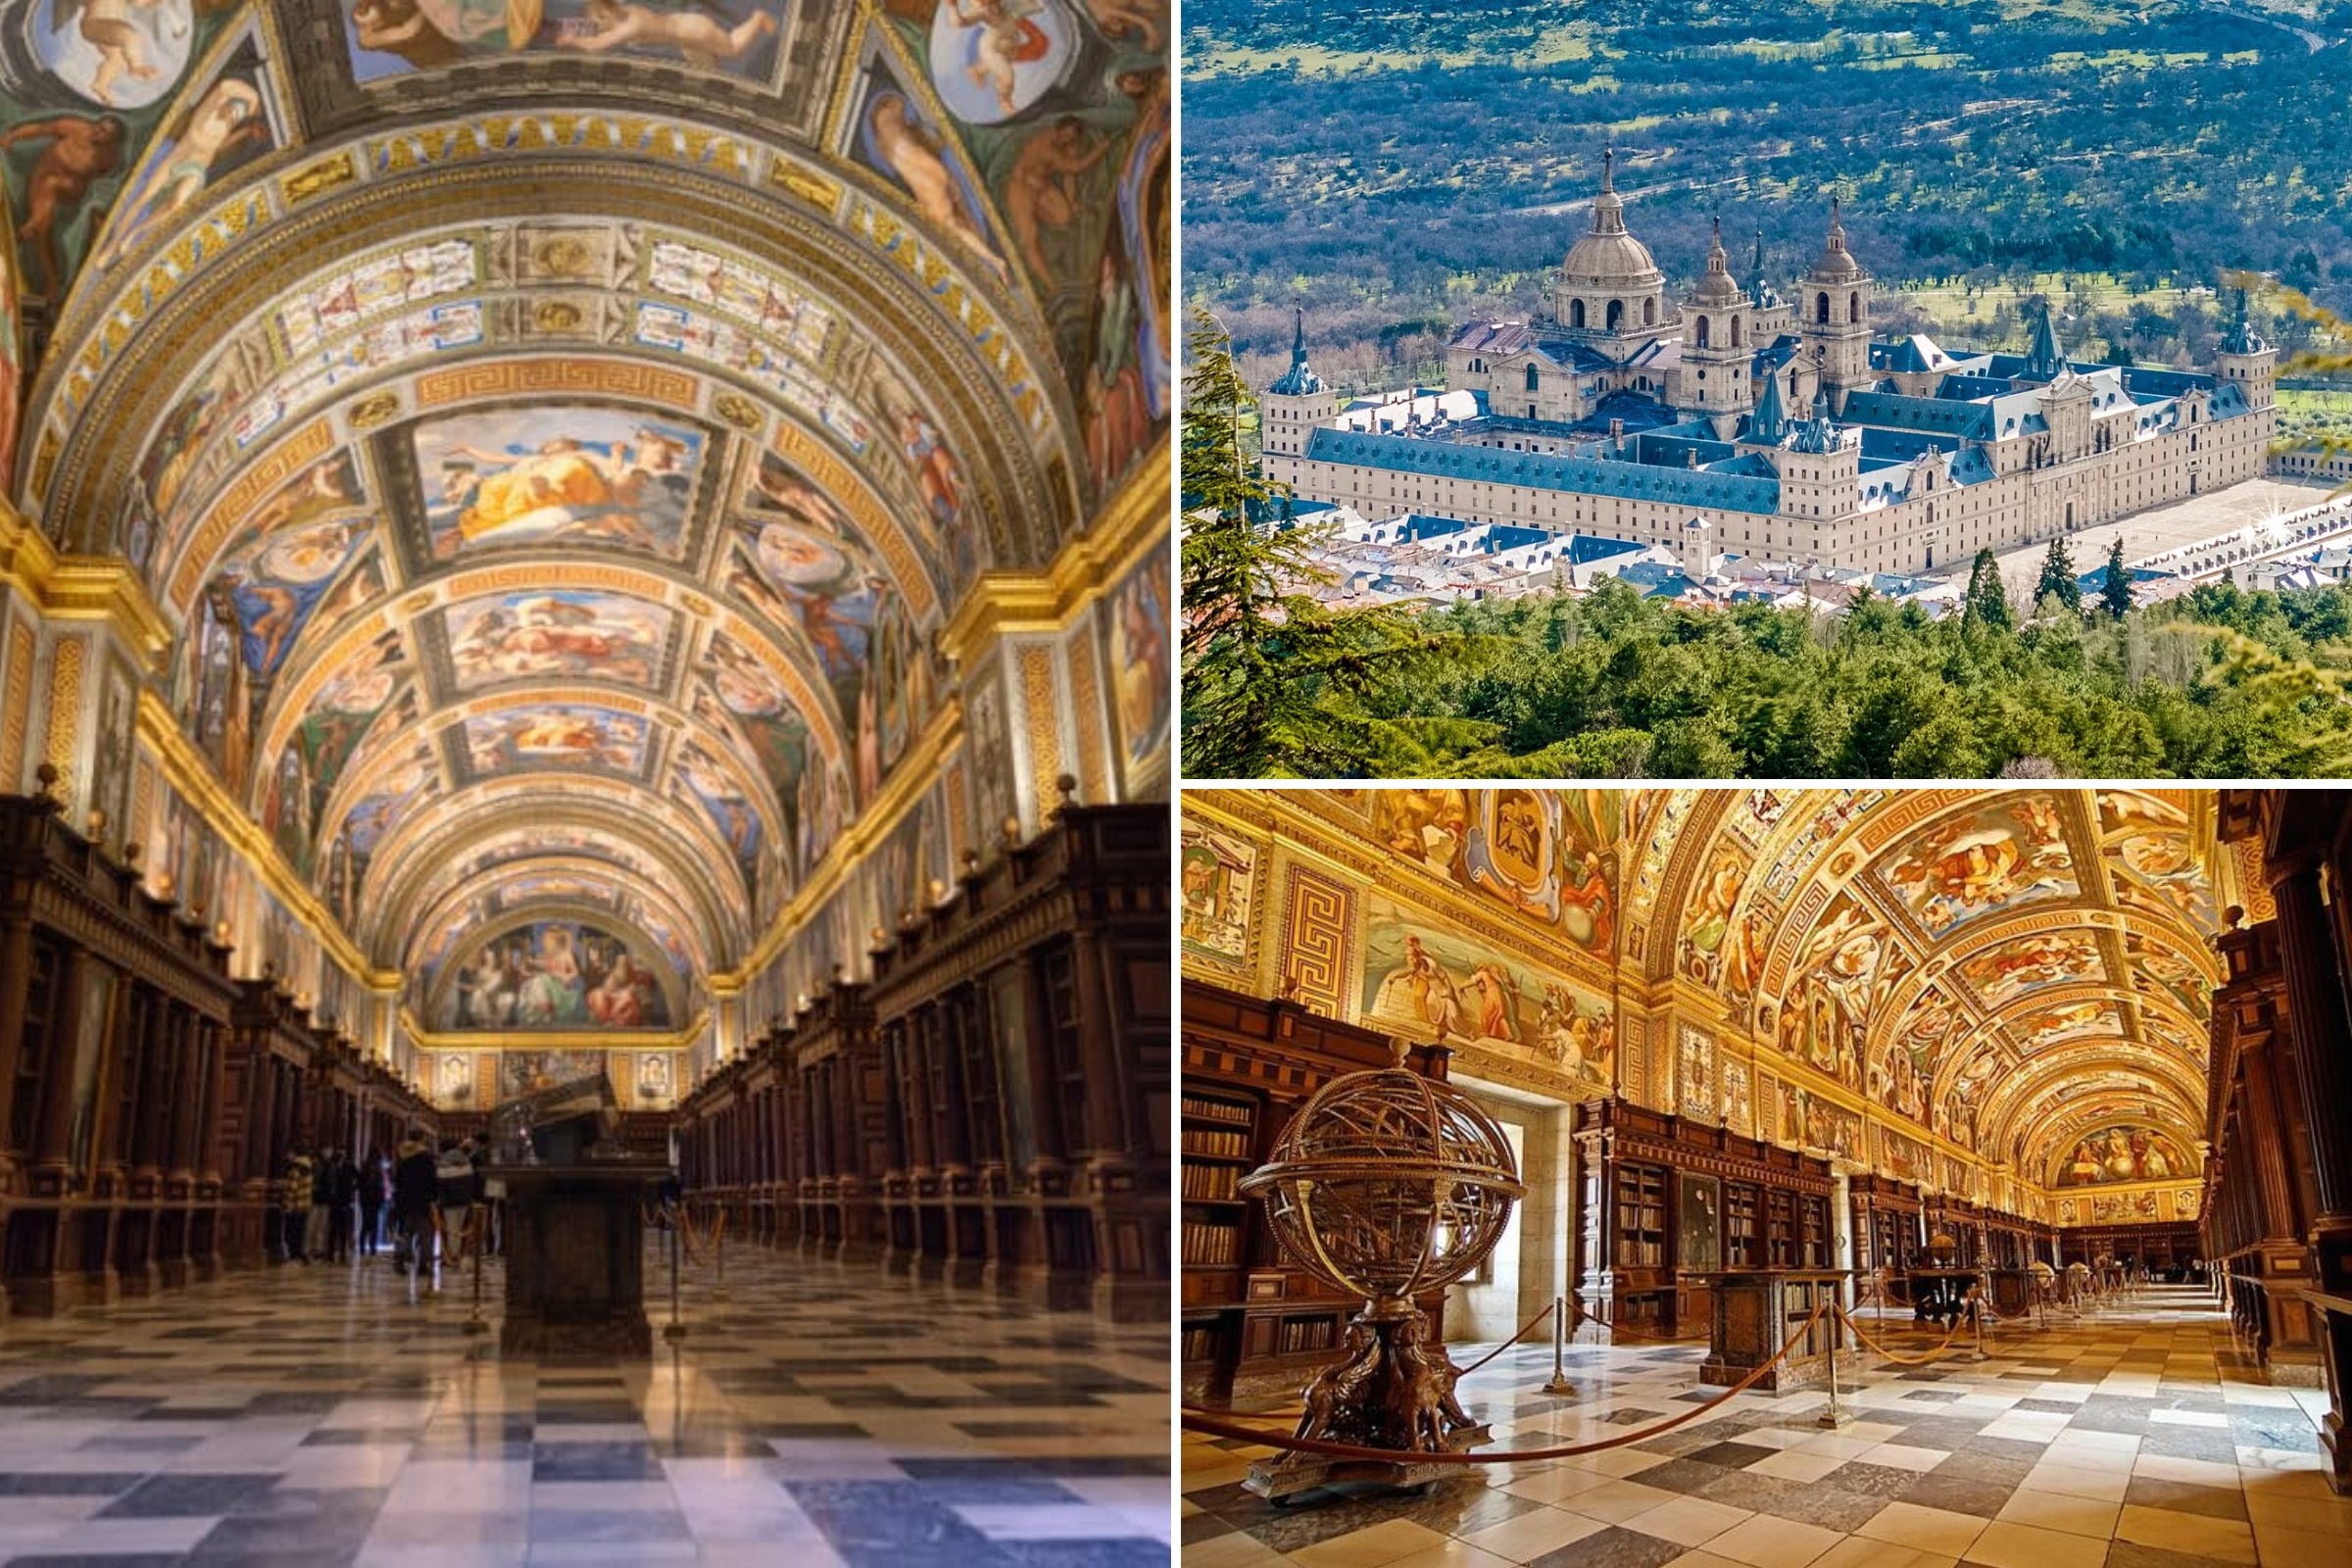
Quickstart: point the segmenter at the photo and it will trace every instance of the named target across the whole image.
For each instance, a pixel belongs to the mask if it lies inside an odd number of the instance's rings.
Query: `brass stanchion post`
[[[726,1221],[726,1211],[722,1204],[717,1210],[714,1220],[712,1239],[714,1269],[714,1282],[710,1298],[715,1302],[726,1302],[729,1298],[724,1283],[724,1236]]]
[[[1844,1328],[1843,1310],[1839,1307],[1834,1307],[1830,1316],[1830,1340],[1828,1352],[1829,1403],[1818,1418],[1818,1425],[1834,1430],[1852,1424],[1854,1416],[1842,1406],[1839,1396],[1838,1354]]]
[[[1555,1295],[1553,1315],[1554,1319],[1554,1364],[1551,1377],[1541,1391],[1549,1395],[1572,1396],[1577,1392],[1575,1386],[1566,1378],[1564,1370],[1564,1348],[1566,1336],[1567,1310],[1564,1297]]]
[[[662,1332],[665,1340],[673,1342],[685,1338],[686,1327],[679,1319],[679,1246],[680,1230],[677,1209],[665,1203],[663,1210],[669,1222],[670,1302],[670,1317]]]

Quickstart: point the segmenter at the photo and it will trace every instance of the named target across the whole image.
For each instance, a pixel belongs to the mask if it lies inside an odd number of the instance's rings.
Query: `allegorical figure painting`
[[[237,51],[243,63],[218,76],[194,103],[163,126],[115,202],[103,235],[88,265],[105,270],[191,216],[206,190],[275,146],[262,90],[259,58],[250,44]]]
[[[1886,856],[1883,879],[1927,930],[1941,936],[1985,913],[2016,908],[2038,899],[2078,897],[2080,887],[2055,803],[2045,796],[2025,794],[2004,797],[1936,822]]]
[[[778,0],[341,0],[355,78],[362,81],[526,52],[565,52],[587,57],[615,54],[681,64],[692,69],[764,81],[773,78],[788,8]]]
[[[449,654],[457,690],[468,693],[522,679],[596,679],[651,690],[657,683],[662,654],[674,617],[666,607],[622,595],[582,591],[549,590],[497,596],[451,606],[445,613]]]
[[[1614,1020],[1606,1002],[1533,972],[1467,938],[1434,930],[1384,898],[1374,898],[1368,909],[1364,1017],[1402,1023],[1430,1042],[1477,1045],[1546,1066],[1587,1087],[1605,1091],[1613,1085]]]
[[[616,410],[574,405],[478,410],[420,423],[414,434],[417,472],[427,500],[427,522],[434,555],[444,560],[479,551],[559,543],[612,547],[675,560],[706,437],[695,429]]]
[[[1171,662],[1167,609],[1167,564],[1157,556],[1135,570],[1113,590],[1104,610],[1124,774],[1133,782],[1146,769],[1164,742],[1169,715]]]
[[[450,1031],[622,1030],[669,1027],[674,1016],[665,980],[667,965],[636,940],[584,922],[550,918],[512,928],[486,941],[462,958],[445,980],[435,1015],[437,1028]]]
[[[1169,7],[1150,0],[883,0],[907,50],[921,59],[953,124],[943,129],[910,116],[859,154],[911,194],[923,215],[995,267],[1018,268],[1046,313],[1084,428],[1089,476],[1099,492],[1113,488],[1164,425],[1169,408],[1167,304],[1171,268]],[[906,90],[878,60],[859,102],[869,118],[886,97],[903,103]]]
[[[1179,857],[1180,938],[1186,950],[1232,963],[1246,958],[1256,857],[1255,848],[1230,835],[1187,824],[1181,829]]]
[[[2078,1140],[2070,1152],[2060,1161],[2054,1173],[2055,1185],[2063,1187],[2164,1180],[2200,1174],[2171,1138],[2146,1126],[2111,1126]]]
[[[586,705],[543,704],[466,717],[462,727],[470,770],[476,778],[535,768],[593,768],[634,775],[643,771],[650,729],[643,716]]]

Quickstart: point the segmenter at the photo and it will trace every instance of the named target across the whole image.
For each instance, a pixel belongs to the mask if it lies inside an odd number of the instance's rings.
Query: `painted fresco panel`
[[[2051,1184],[2058,1187],[2089,1186],[2150,1181],[2195,1173],[2195,1166],[2171,1136],[2143,1125],[2119,1125],[2101,1129],[2075,1141],[2071,1152],[2061,1158],[2051,1173]]]
[[[442,1031],[625,1030],[669,1028],[676,1022],[663,979],[670,966],[639,939],[585,922],[551,918],[513,928],[477,947],[461,962],[437,1003],[431,1026]]]
[[[787,0],[757,0],[721,7],[663,0],[339,0],[353,74],[363,83],[413,73],[524,54],[636,57],[764,83],[776,76],[780,39],[796,10]]]
[[[1392,1023],[1426,1040],[1475,1045],[1560,1073],[1580,1087],[1605,1093],[1614,1085],[1615,1020],[1604,999],[1533,970],[1476,939],[1439,928],[1427,918],[1378,895],[1368,900],[1363,1012],[1367,1019]]]
[[[709,438],[698,429],[637,413],[594,406],[544,404],[469,411],[419,422],[413,432],[415,461],[423,491],[432,554],[440,561],[498,550],[563,543],[619,549],[674,561],[680,556],[689,502]]]
[[[450,606],[441,612],[456,690],[466,694],[510,682],[551,679],[599,679],[649,691],[656,689],[662,672],[662,656],[673,623],[673,612],[658,604],[620,594],[552,589],[493,596]]]
[[[1876,875],[1923,927],[1939,937],[1994,911],[2013,911],[2044,899],[2080,897],[2081,889],[2055,802],[2040,794],[2005,794],[1940,819],[1885,853]]]

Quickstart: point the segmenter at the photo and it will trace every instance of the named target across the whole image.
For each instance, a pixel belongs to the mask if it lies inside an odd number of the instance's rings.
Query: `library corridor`
[[[1180,1537],[1187,1565],[1331,1568],[2166,1568],[2342,1565],[2352,1528],[2352,797],[2343,792],[2030,787],[1883,790],[1446,788],[1186,792],[1181,812]]]

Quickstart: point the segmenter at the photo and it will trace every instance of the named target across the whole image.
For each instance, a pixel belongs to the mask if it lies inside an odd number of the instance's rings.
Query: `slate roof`
[[[1779,482],[1743,473],[1666,467],[1617,460],[1517,452],[1402,437],[1318,428],[1309,436],[1306,461],[1360,466],[1435,478],[1505,484],[1565,493],[1605,495],[1622,499],[1761,514],[1779,511]]]

